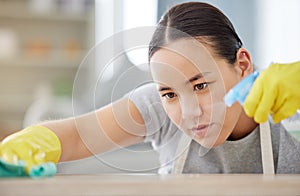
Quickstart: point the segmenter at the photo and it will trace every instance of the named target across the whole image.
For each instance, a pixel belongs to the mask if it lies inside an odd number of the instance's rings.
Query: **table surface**
[[[19,178],[0,178],[0,195],[132,195],[220,195],[300,195],[300,175],[273,175],[251,174],[194,174],[172,175],[135,174],[134,174],[103,174],[99,175],[57,175],[53,177],[41,179]]]

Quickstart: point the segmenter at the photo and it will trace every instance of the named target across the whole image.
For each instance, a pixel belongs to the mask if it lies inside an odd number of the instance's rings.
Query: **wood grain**
[[[195,174],[173,175],[160,175],[138,174],[107,174],[103,175],[60,175],[50,178],[41,179],[19,178],[4,178],[0,179],[0,195],[300,195],[300,175],[273,175],[251,174]]]

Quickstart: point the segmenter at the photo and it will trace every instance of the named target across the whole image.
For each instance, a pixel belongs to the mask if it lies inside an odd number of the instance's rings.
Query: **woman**
[[[244,48],[230,21],[222,12],[209,4],[192,2],[178,5],[170,9],[161,19],[150,43],[149,52],[150,68],[155,84],[149,84],[137,89],[118,101],[91,113],[79,117],[43,123],[37,126],[32,126],[5,139],[0,145],[0,155],[6,162],[15,162],[19,159],[26,161],[26,172],[30,172],[31,166],[48,161],[52,162],[73,160],[82,158],[110,150],[120,146],[127,146],[145,141],[152,141],[154,146],[158,149],[161,163],[160,173],[170,173],[175,171],[180,164],[184,173],[262,173],[262,165],[260,147],[258,123],[260,119],[265,120],[265,115],[258,114],[259,105],[251,97],[257,98],[255,88],[246,103],[248,116],[241,105],[235,103],[231,108],[226,107],[223,101],[224,95],[236,84],[242,79],[254,71],[249,52]],[[274,161],[276,173],[300,173],[300,143],[293,138],[281,125],[271,123],[274,154]],[[291,74],[299,73],[299,64],[291,64],[288,68],[295,70]],[[266,73],[261,74],[262,81],[269,81],[268,76],[276,73]],[[277,107],[276,102],[267,111],[267,115]],[[174,161],[179,156],[183,157],[179,163],[174,165]],[[291,113],[295,112],[299,105],[293,105]],[[270,70],[277,70],[277,65],[271,66]],[[279,83],[276,88],[280,87]]]

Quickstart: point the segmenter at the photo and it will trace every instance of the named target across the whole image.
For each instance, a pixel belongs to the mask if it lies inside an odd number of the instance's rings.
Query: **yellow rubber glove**
[[[256,80],[250,92],[245,101],[244,106],[245,111],[248,116],[253,117],[256,122],[261,123],[267,121],[269,113],[273,115],[272,116],[274,123],[277,123],[284,119],[293,115],[300,107],[300,62],[297,62],[289,64],[273,64],[267,69],[261,72],[259,77]]]
[[[45,127],[41,126],[31,126],[24,129],[5,138],[0,144],[0,157],[6,162],[14,164],[18,164],[18,161],[21,160],[25,162],[25,172],[28,174],[32,166],[34,166],[42,163],[51,162],[57,163],[60,157],[61,153],[61,145],[59,140],[55,133]]]

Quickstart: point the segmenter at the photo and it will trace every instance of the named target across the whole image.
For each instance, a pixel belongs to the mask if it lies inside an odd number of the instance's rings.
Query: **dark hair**
[[[157,50],[166,45],[171,41],[174,41],[178,39],[190,37],[199,38],[203,38],[213,49],[217,55],[226,59],[228,63],[232,64],[235,62],[238,49],[242,47],[242,43],[229,19],[218,9],[215,7],[206,3],[196,2],[189,2],[176,5],[164,14],[158,24],[150,42],[148,54],[149,60]],[[184,33],[175,33],[169,28],[171,28]]]

